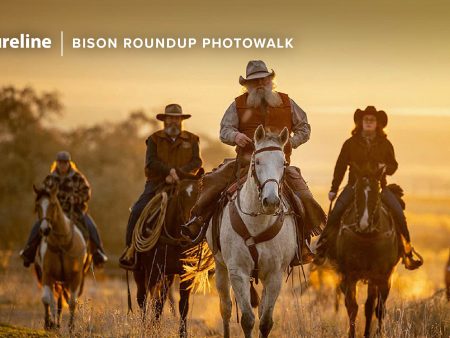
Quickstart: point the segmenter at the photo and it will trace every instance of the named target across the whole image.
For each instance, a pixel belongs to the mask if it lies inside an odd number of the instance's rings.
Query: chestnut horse
[[[89,265],[89,259],[86,241],[81,232],[74,223],[65,215],[57,197],[58,190],[56,186],[50,191],[33,187],[36,194],[35,208],[40,221],[40,230],[43,235],[39,250],[36,269],[41,270],[41,284],[43,288],[42,299],[45,311],[45,329],[51,329],[60,326],[63,295],[69,306],[70,311],[69,330],[73,329],[75,311],[77,300],[82,292],[85,274]],[[55,300],[55,295],[57,299],[57,307]]]

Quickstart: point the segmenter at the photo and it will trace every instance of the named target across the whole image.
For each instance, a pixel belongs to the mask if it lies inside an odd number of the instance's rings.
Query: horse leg
[[[72,333],[74,328],[74,323],[76,306],[77,302],[78,290],[74,289],[76,290],[71,289],[70,291],[69,306],[70,315],[69,320],[69,332]]]
[[[341,291],[338,286],[337,288],[336,286],[335,291],[335,303],[334,305],[335,309],[335,313],[338,313],[339,309],[340,302],[341,296]]]
[[[241,326],[244,332],[245,338],[251,338],[252,330],[254,326],[255,322],[255,318],[250,301],[250,277],[244,273],[230,271],[230,279],[233,290],[237,301],[242,312],[241,321]]]
[[[52,329],[54,325],[53,316],[55,304],[52,289],[49,284],[44,284],[41,299],[44,306],[45,314],[45,320],[44,327],[47,331],[48,330]]]
[[[56,327],[59,328],[60,328],[61,323],[61,319],[63,304],[63,291],[61,291],[58,295],[57,312],[57,318]]]
[[[191,282],[180,282],[179,290],[180,294],[179,310],[180,316],[180,324],[179,333],[180,337],[187,337],[187,317],[189,309],[189,301],[190,291],[189,287],[191,286]]]
[[[388,297],[390,290],[390,283],[389,279],[387,279],[378,285],[378,300],[376,310],[376,316],[378,320],[378,324],[377,333],[379,336],[382,332],[382,322],[385,314],[386,308],[386,301]]]
[[[369,281],[368,286],[368,296],[365,305],[365,317],[366,319],[364,335],[366,338],[370,337],[370,332],[372,317],[373,315],[375,302],[377,298],[377,286],[371,281]]]
[[[216,288],[218,292],[220,300],[220,310],[222,318],[223,324],[223,328],[224,332],[223,334],[224,338],[230,338],[230,329],[229,324],[231,316],[232,304],[230,294],[230,283],[226,266],[216,261],[215,267],[216,281]]]
[[[160,287],[159,294],[156,299],[155,304],[155,320],[158,322],[161,318],[164,306],[170,287],[170,286],[173,282],[174,275],[171,276],[163,276],[163,277],[160,282]]]
[[[146,274],[144,270],[137,270],[133,271],[133,276],[136,283],[137,288],[137,292],[136,296],[138,305],[144,314],[145,312],[145,308],[147,291],[146,282]]]
[[[271,330],[273,326],[273,312],[275,304],[281,289],[282,281],[281,274],[277,273],[272,273],[274,274],[270,274],[264,283],[264,287],[263,291],[261,304],[260,309],[260,323],[259,327],[260,333],[260,337],[263,338],[268,337]]]
[[[356,281],[352,280],[344,279],[341,284],[341,289],[345,296],[345,304],[349,318],[349,331],[348,338],[355,338],[355,325],[358,309],[358,305],[356,299]]]

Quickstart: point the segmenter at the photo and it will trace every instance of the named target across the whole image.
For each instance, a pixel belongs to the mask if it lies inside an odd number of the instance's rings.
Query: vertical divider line
[[[63,31],[59,32],[61,33],[61,45],[60,56],[62,57],[64,54],[64,33]]]

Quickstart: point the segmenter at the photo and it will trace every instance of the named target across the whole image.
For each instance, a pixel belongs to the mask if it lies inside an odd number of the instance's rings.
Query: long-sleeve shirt
[[[291,135],[290,140],[292,147],[296,148],[310,139],[311,128],[308,122],[306,113],[291,99],[290,100],[292,116],[292,129],[293,135]],[[233,146],[236,145],[235,141],[236,134],[239,133],[239,120],[235,101],[233,101],[226,111],[221,121],[220,138],[223,143]]]
[[[370,165],[374,167],[381,163],[386,165],[385,173],[381,179],[381,185],[386,186],[386,175],[390,175],[394,174],[398,167],[398,164],[395,157],[394,149],[390,141],[385,136],[377,136],[373,141],[368,142],[360,135],[355,135],[346,140],[342,147],[335,166],[331,190],[333,192],[337,192],[346,172],[347,168],[350,167],[348,184],[352,184],[356,181],[356,177],[351,165],[354,163],[362,168],[367,165]]]

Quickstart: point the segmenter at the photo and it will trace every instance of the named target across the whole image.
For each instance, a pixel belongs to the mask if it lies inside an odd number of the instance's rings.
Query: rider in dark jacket
[[[386,175],[393,175],[398,167],[393,147],[383,130],[387,124],[388,119],[385,111],[377,111],[374,106],[369,106],[364,110],[357,109],[354,115],[355,128],[352,132],[352,136],[343,145],[336,164],[331,188],[328,197],[331,202],[335,199],[341,183],[348,167],[350,166],[348,182],[336,201],[335,206],[328,217],[327,224],[319,240],[315,262],[321,265],[329,254],[328,247],[336,241],[340,221],[343,214],[354,198],[354,184],[356,180],[355,174],[350,164],[354,163],[361,168],[367,165],[385,169],[380,182],[382,189],[381,196],[382,200],[390,209],[393,214],[398,231],[401,235],[404,249],[403,262],[406,268],[412,270],[421,266],[423,261],[414,259],[412,247],[410,243],[410,236],[402,206],[399,200],[390,189],[386,187]]]

